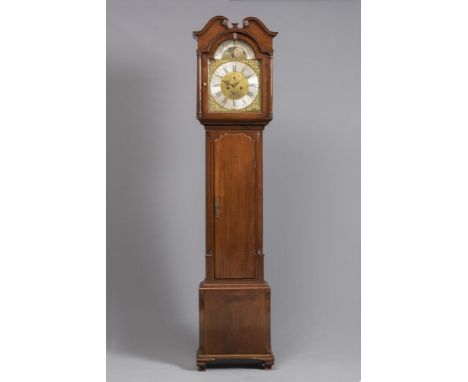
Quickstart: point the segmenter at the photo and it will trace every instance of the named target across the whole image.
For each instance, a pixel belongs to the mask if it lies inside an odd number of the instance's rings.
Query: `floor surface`
[[[107,364],[108,371],[107,381],[112,382],[153,382],[158,381],[171,382],[200,381],[233,382],[246,381],[291,382],[295,381],[300,382],[358,382],[360,370],[359,360],[344,357],[304,354],[299,357],[289,358],[279,358],[271,370],[266,370],[250,368],[210,368],[205,371],[197,371],[195,364],[195,355],[191,357],[182,356],[172,362],[155,359],[141,358],[128,354],[112,353],[108,353]]]

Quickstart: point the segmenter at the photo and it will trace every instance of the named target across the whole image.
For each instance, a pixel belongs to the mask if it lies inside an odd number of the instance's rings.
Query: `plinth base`
[[[228,367],[235,366],[257,366],[267,370],[271,369],[274,362],[274,358],[273,354],[201,354],[198,350],[197,355],[197,366],[200,371],[205,371],[207,366],[224,366]]]
[[[200,344],[197,354],[197,366],[203,371],[207,365],[228,366],[247,366],[257,364],[269,370],[275,361],[271,350],[270,335],[270,287],[265,281],[246,281],[233,283],[227,282],[202,282],[200,286]]]

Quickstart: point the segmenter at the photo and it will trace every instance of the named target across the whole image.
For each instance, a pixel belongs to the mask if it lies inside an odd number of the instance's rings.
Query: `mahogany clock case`
[[[232,361],[241,364],[254,361],[270,369],[275,359],[271,349],[270,330],[270,287],[264,278],[263,227],[263,160],[262,131],[272,117],[272,84],[271,61],[273,52],[272,39],[278,34],[270,31],[258,18],[250,17],[244,19],[241,28],[235,22],[229,27],[227,17],[217,16],[209,20],[202,30],[194,32],[198,47],[197,52],[197,117],[206,129],[206,233],[205,280],[201,282],[199,292],[200,325],[197,364],[201,371],[214,362]],[[242,73],[237,72],[236,57],[248,55],[241,47],[251,48],[252,60],[259,63],[259,81],[256,96],[259,100],[259,109],[253,111],[247,107],[241,110],[211,109],[212,95],[210,91],[209,65],[216,61],[220,48],[229,43],[233,41],[233,50],[226,53],[234,63],[218,75],[227,87],[252,86],[245,79],[241,82],[231,82],[232,75],[242,79]],[[218,98],[224,96],[224,105],[230,94],[225,88],[223,93],[218,92]],[[222,82],[218,79],[218,90]]]

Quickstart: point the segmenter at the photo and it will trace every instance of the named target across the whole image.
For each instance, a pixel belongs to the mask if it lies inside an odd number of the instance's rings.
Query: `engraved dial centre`
[[[224,96],[230,99],[235,99],[235,100],[243,98],[248,92],[249,86],[247,78],[242,74],[238,72],[228,72],[221,80],[221,90]]]

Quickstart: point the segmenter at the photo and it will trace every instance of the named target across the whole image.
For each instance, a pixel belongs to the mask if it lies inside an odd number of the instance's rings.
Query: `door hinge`
[[[253,168],[256,168],[257,164],[255,159],[253,162]]]

